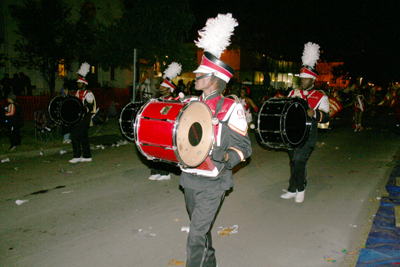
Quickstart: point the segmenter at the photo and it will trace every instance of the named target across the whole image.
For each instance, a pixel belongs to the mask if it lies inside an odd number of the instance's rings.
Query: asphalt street
[[[116,145],[99,147],[92,149],[93,163],[69,164],[72,152],[63,153],[59,151],[45,152],[43,156],[21,157],[17,155],[9,157],[9,162],[0,163],[0,266],[32,267],[37,266],[98,266],[184,266],[186,259],[185,249],[189,222],[182,191],[179,187],[179,169],[174,167],[171,181],[149,181],[149,162],[138,153],[134,143],[120,143]],[[377,208],[379,204],[378,198],[386,194],[384,187],[400,146],[399,137],[387,129],[381,120],[375,119],[365,124],[365,131],[355,133],[348,121],[332,120],[331,129],[319,133],[317,146],[308,163],[308,184],[304,202],[300,204],[279,198],[288,185],[289,173],[288,154],[283,150],[269,149],[258,144],[254,132],[250,132],[253,150],[251,158],[235,168],[233,190],[228,193],[212,230],[213,240],[219,267],[260,266],[284,267],[354,266],[358,257],[357,251],[364,245]],[[23,204],[17,205],[16,200],[21,200]]]

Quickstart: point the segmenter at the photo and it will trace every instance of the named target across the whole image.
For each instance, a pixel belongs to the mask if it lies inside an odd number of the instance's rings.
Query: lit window
[[[67,74],[67,72],[65,66],[65,60],[60,60],[58,66],[59,78],[63,79]]]

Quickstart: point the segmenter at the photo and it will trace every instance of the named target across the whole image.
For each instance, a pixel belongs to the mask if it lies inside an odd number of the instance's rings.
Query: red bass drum
[[[205,103],[198,101],[194,101],[186,103],[181,102],[155,99],[150,99],[140,110],[135,121],[135,142],[140,152],[150,160],[158,160],[173,163],[187,167],[197,167],[205,160],[208,155],[214,140],[214,128],[212,124],[212,114],[210,109]]]

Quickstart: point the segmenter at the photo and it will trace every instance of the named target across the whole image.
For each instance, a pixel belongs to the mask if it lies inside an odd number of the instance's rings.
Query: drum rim
[[[196,167],[201,165],[207,157],[212,146],[214,141],[215,130],[213,126],[211,126],[211,130],[212,132],[210,138],[210,144],[207,151],[199,164],[190,165],[190,164],[185,163],[181,156],[180,157],[177,145],[177,129],[179,126],[179,124],[181,117],[186,109],[190,107],[189,106],[194,104],[195,103],[199,103],[204,106],[209,113],[211,119],[213,118],[212,113],[210,109],[206,103],[199,101],[191,101],[184,105],[183,107],[178,114],[174,124],[173,133],[173,146],[175,155],[178,160],[181,164],[182,166],[187,167],[192,167],[190,168]]]
[[[306,113],[306,126],[305,133],[301,141],[296,144],[290,143],[287,138],[286,131],[284,131],[284,134],[280,133],[282,139],[283,145],[277,145],[280,143],[272,142],[266,142],[263,137],[260,130],[261,115],[265,105],[272,102],[278,102],[284,100],[289,100],[292,102],[294,101],[300,103],[304,108],[307,103],[304,99],[297,97],[288,97],[286,98],[270,98],[263,103],[257,115],[257,126],[258,134],[262,143],[266,145],[271,148],[279,149],[280,148],[284,148],[290,150],[298,149],[302,147],[306,142],[309,136],[311,130],[311,126],[312,122],[310,117]],[[282,124],[286,121],[286,116],[283,121],[280,119],[280,128],[282,128]],[[281,114],[282,114],[284,110],[287,110],[286,105],[289,103],[282,101],[286,103],[285,104]],[[291,103],[290,107],[294,103]]]
[[[142,104],[143,107],[144,103],[139,101],[140,102],[134,101],[132,101],[126,105],[122,110],[120,114],[118,124],[119,122],[119,128],[121,132],[121,133],[124,137],[130,141],[136,141],[135,136],[135,127],[136,117],[138,113],[135,116],[133,124],[133,138],[128,138],[125,134],[124,135],[125,131],[123,131],[121,124],[122,120],[122,116],[127,107],[132,104]],[[139,111],[141,110],[139,109],[138,109]]]
[[[140,119],[143,112],[146,106],[147,107],[151,102],[155,102],[157,100],[155,99],[150,99],[143,105],[142,106],[138,112],[135,119],[134,130],[134,135],[135,143],[140,153],[149,159],[151,159],[152,160],[156,158],[152,156],[150,158],[148,154],[144,152],[140,145],[138,138],[138,128],[140,125]]]
[[[64,121],[60,113],[59,115],[59,119],[53,118],[52,113],[50,109],[55,99],[61,99],[60,107],[61,107],[64,101],[68,99],[73,99],[79,103],[80,103],[81,107],[83,107],[83,103],[82,102],[78,97],[74,96],[66,95],[68,96],[58,95],[57,95],[50,101],[47,110],[49,114],[50,119],[54,121],[54,123],[60,126],[72,126],[79,122],[83,117],[83,112],[80,112],[80,115],[76,121],[72,122],[68,122]]]
[[[58,95],[54,97],[50,102],[47,109],[49,116],[52,121],[54,121],[54,123],[58,125],[62,125],[62,122],[61,121],[56,119],[57,118],[53,118],[51,110],[50,111],[51,106],[55,99],[61,98],[65,96]]]

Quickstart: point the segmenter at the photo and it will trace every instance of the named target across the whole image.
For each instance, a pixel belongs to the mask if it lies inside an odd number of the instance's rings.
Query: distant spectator
[[[22,95],[23,86],[20,78],[18,74],[16,72],[14,75],[13,73],[12,84],[12,90],[15,95],[18,96]]]
[[[6,125],[8,126],[9,134],[8,132],[10,142],[10,146],[9,150],[12,151],[20,147],[21,141],[20,131],[21,121],[21,115],[22,111],[21,107],[17,104],[16,105],[16,100],[17,98],[15,94],[9,94],[7,98],[7,102],[10,104],[5,108],[5,117],[6,115],[8,121]]]
[[[256,106],[251,98],[247,97],[247,95],[250,90],[248,87],[241,89],[240,96],[239,100],[242,105],[244,108],[246,119],[247,123],[251,123],[252,119],[252,113],[251,115],[250,105],[254,110],[256,112],[258,112],[258,107]]]
[[[24,91],[26,95],[31,96],[33,95],[32,90],[31,79],[26,75],[22,72],[20,72],[19,75],[22,87],[22,91]]]
[[[5,73],[3,78],[0,80],[0,84],[2,88],[4,98],[5,98],[11,93],[12,87],[12,82],[11,78],[10,78],[8,73]]]

